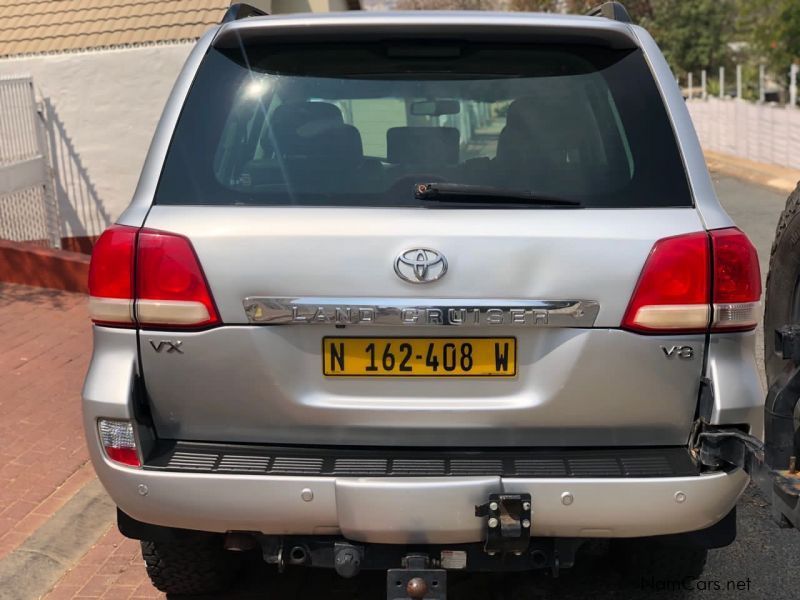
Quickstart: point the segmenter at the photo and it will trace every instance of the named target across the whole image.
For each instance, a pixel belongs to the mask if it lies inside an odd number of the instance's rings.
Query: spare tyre
[[[786,366],[786,361],[775,350],[775,330],[789,324],[800,324],[800,184],[788,197],[785,209],[779,218],[775,237],[771,250],[765,297],[764,340],[765,368],[768,386],[776,382]]]

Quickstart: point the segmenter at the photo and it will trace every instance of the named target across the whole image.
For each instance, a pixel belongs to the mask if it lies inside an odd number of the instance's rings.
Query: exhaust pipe
[[[296,565],[301,565],[306,563],[308,558],[307,552],[305,548],[301,546],[295,546],[290,550],[289,557],[289,564]]]

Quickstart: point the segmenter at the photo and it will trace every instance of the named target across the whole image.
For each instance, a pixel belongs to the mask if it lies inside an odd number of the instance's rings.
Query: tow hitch
[[[486,523],[487,528],[485,550],[490,555],[512,552],[519,555],[526,551],[530,543],[531,513],[531,494],[491,494],[487,503],[475,507],[475,517],[488,517]]]
[[[430,568],[431,562],[427,554],[410,554],[403,559],[403,568],[387,570],[387,600],[446,600],[447,594],[447,572],[443,569]]]
[[[769,388],[765,409],[765,442],[738,430],[717,428],[700,421],[693,436],[694,441],[692,445],[697,459],[704,467],[719,468],[727,464],[742,468],[748,473],[772,506],[773,517],[780,526],[800,528],[800,477],[798,455],[800,444],[800,360],[800,326],[787,326],[775,332],[775,348],[787,362],[787,367],[782,376]]]

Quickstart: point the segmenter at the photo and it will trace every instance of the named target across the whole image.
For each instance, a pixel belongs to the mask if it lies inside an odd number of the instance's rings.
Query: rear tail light
[[[91,318],[98,324],[123,326],[136,324],[164,328],[193,328],[210,326],[219,323],[218,313],[198,259],[189,240],[182,236],[166,232],[115,225],[106,230],[95,245],[90,266],[89,285]]]
[[[128,421],[101,419],[98,422],[98,429],[101,443],[108,458],[113,461],[127,466],[140,467],[141,463],[138,453],[132,423]]]
[[[735,227],[662,239],[655,244],[645,264],[623,320],[622,328],[643,333],[697,333],[709,331],[739,331],[751,329],[756,326],[761,288],[760,271],[756,252],[746,235]]]
[[[98,324],[133,324],[133,286],[134,251],[138,228],[113,225],[102,234],[94,247],[90,264],[88,285],[90,297],[89,308],[92,319]]]
[[[759,302],[762,290],[760,270],[757,251],[745,234],[736,228],[710,231],[714,258],[713,289],[713,315],[712,330],[717,331],[746,330],[755,328],[759,315]]]
[[[140,232],[137,248],[136,297],[136,318],[141,325],[205,326],[218,322],[216,310],[206,281],[195,252],[187,238],[173,234],[145,229]]]

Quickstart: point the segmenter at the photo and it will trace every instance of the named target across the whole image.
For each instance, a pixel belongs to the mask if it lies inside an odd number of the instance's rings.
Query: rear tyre
[[[765,297],[764,344],[765,368],[768,386],[778,378],[785,366],[785,362],[780,355],[775,352],[774,343],[774,331],[788,324],[800,324],[800,185],[788,197],[785,209],[778,220],[775,238],[771,250]]]
[[[214,535],[199,535],[190,538],[167,542],[141,541],[142,553],[150,580],[157,589],[167,594],[184,595],[213,594],[226,590],[241,567],[241,557],[223,549],[222,537]]]
[[[706,548],[681,544],[672,544],[646,539],[619,540],[613,549],[613,553],[620,571],[626,581],[636,584],[648,583],[652,581],[661,582],[680,582],[694,580],[701,576],[705,568],[708,552]]]

